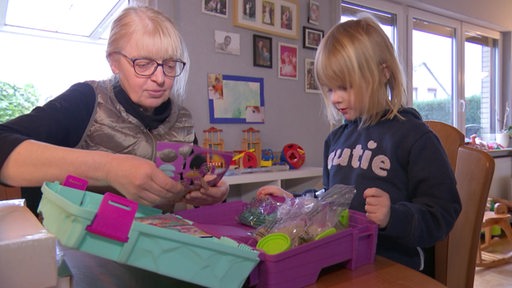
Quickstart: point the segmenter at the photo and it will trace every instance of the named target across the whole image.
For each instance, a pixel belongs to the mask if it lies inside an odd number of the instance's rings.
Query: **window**
[[[341,6],[342,14],[340,18],[340,23],[351,19],[355,19],[360,13],[366,13],[372,15],[379,23],[389,38],[392,43],[396,46],[397,35],[396,30],[397,22],[397,18],[396,14],[391,13],[380,10],[367,7],[363,6],[353,3],[344,1]]]
[[[500,46],[501,36],[499,32],[409,7],[391,5],[388,1],[368,0],[361,0],[356,4],[342,0],[340,21],[353,18],[361,12],[370,13],[377,18],[397,49],[399,57],[408,60],[402,61],[408,80],[408,97],[406,105],[416,107],[425,120],[437,120],[454,125],[469,136],[475,133],[486,141],[494,141],[493,135],[503,127],[505,120],[499,113],[510,109],[499,90],[500,60]],[[405,18],[403,11],[407,11],[408,16]]]
[[[504,123],[499,123],[496,109],[492,107],[498,107],[497,94],[498,96],[497,86],[498,52],[499,34],[482,28],[470,25],[464,25],[464,70],[465,77],[464,88],[465,128],[466,136],[470,137],[476,130],[478,135],[487,135],[496,133],[503,129]]]
[[[109,0],[95,1],[83,0],[61,1],[17,0],[0,0],[0,61],[4,69],[0,69],[0,81],[16,85],[22,87],[28,84],[34,85],[40,105],[63,92],[74,83],[87,80],[108,78],[112,75],[105,56],[106,46],[106,40],[110,31],[110,24],[122,9],[128,6],[128,0]]]
[[[448,20],[438,17],[429,17],[429,21],[422,12],[413,11],[410,21],[412,29],[410,32],[412,36],[412,45],[409,56],[412,55],[412,73],[407,73],[412,79],[412,87],[416,92],[412,101],[413,107],[417,109],[425,120],[436,120],[455,125],[457,95],[454,75],[456,71],[455,60],[457,55],[456,50],[456,24]]]

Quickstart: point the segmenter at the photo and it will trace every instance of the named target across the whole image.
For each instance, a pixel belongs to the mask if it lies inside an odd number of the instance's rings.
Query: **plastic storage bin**
[[[241,287],[251,272],[260,260],[257,252],[247,248],[243,249],[231,243],[222,241],[216,238],[201,238],[175,231],[133,221],[128,237],[127,242],[118,241],[89,232],[85,229],[92,223],[104,196],[63,186],[56,182],[46,182],[42,187],[43,196],[38,210],[43,215],[43,225],[60,240],[63,245],[123,263],[189,282],[209,287]],[[160,210],[139,205],[135,217],[161,214]]]
[[[349,228],[316,241],[311,242],[272,256],[249,249],[246,245],[255,247],[256,241],[248,234],[252,228],[239,223],[237,217],[244,207],[244,202],[236,201],[181,211],[176,213],[184,218],[193,221],[197,227],[214,236],[224,236],[236,241],[225,241],[215,238],[202,238],[134,221],[129,233],[127,242],[117,241],[88,232],[87,228],[93,221],[102,201],[103,195],[77,190],[60,185],[56,182],[47,182],[42,186],[43,196],[39,209],[43,214],[45,227],[60,240],[63,245],[123,263],[189,282],[209,287],[242,287],[249,276],[249,286],[264,287],[301,287],[315,283],[322,268],[341,263],[351,270],[374,261],[377,236],[377,225],[367,220],[364,214],[350,210]],[[136,217],[160,214],[161,210],[139,205]],[[236,242],[246,244],[238,247]]]
[[[273,255],[260,253],[260,259],[262,260],[250,275],[250,285],[263,288],[272,287],[278,288],[287,287],[302,287],[315,283],[322,269],[335,264],[342,263],[349,269],[353,270],[363,265],[374,262],[376,249],[377,233],[378,228],[376,224],[367,220],[365,214],[355,211],[350,211],[349,218],[349,228],[318,240],[304,244],[284,252]],[[243,231],[248,231],[247,227],[236,220],[243,208],[243,203],[239,201],[225,203],[211,206],[206,206],[195,209],[181,211],[177,214],[196,223],[200,228],[209,233],[216,236],[223,235],[252,246],[256,244],[245,237]]]

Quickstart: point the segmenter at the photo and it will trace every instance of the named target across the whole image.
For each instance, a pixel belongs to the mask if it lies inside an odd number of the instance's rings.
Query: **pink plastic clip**
[[[108,192],[103,196],[102,201],[98,210],[90,225],[86,226],[86,230],[92,233],[122,242],[127,242],[129,238],[128,235],[130,231],[138,206],[137,202],[136,202],[115,194]]]
[[[77,177],[72,175],[67,175],[63,184],[63,186],[69,187],[72,188],[79,190],[85,191],[87,187],[88,183],[88,181],[82,178]]]

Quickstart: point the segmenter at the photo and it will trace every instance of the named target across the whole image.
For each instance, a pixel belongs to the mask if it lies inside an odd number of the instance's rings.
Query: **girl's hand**
[[[367,217],[370,220],[378,224],[379,228],[385,228],[389,222],[390,216],[390,207],[391,205],[389,195],[384,191],[380,189],[376,188],[369,188],[364,191],[363,196],[366,202],[365,208]]]
[[[280,197],[293,198],[293,194],[292,194],[277,186],[271,185],[261,187],[257,192],[256,195],[257,198],[262,198],[266,196],[273,196]]]
[[[216,175],[207,174],[202,178],[198,186],[194,186],[195,188],[191,191],[186,194],[184,199],[186,203],[194,206],[198,206],[209,205],[219,203],[223,201],[227,196],[229,192],[229,186],[226,182],[222,180],[214,186],[210,186],[206,183]]]

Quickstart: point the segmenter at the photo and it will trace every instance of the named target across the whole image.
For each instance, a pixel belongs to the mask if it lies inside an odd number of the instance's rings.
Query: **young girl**
[[[461,210],[461,205],[453,172],[438,138],[423,122],[417,110],[403,106],[402,102],[405,97],[405,84],[401,68],[392,45],[385,33],[373,18],[367,16],[338,24],[328,32],[318,48],[315,61],[315,73],[322,92],[328,118],[331,124],[339,126],[330,133],[324,144],[323,186],[327,189],[336,184],[354,185],[357,191],[349,209],[365,212],[369,220],[374,221],[379,227],[377,254],[388,258],[433,276],[433,245],[449,233]],[[258,195],[275,194],[280,195],[288,193],[279,188],[267,185],[258,191]]]

